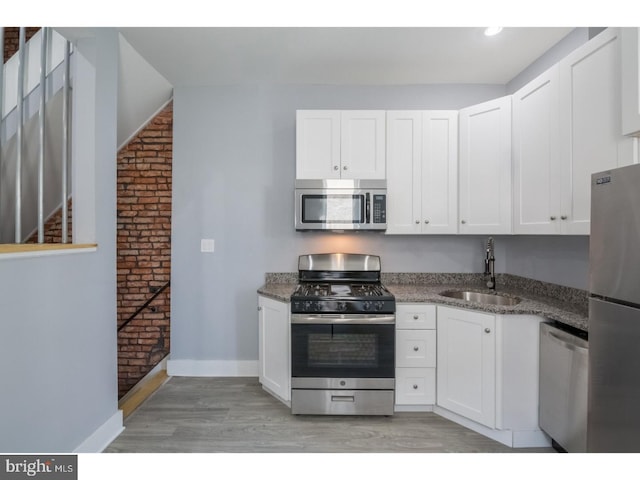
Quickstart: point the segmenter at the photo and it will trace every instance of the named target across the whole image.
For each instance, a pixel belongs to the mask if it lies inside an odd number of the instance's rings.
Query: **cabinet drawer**
[[[436,329],[436,305],[418,304],[398,304],[396,311],[396,328],[401,329]]]
[[[435,368],[396,368],[396,390],[395,392],[397,405],[430,405],[435,404],[436,394],[436,377]]]
[[[398,330],[396,333],[396,367],[436,367],[436,330]]]

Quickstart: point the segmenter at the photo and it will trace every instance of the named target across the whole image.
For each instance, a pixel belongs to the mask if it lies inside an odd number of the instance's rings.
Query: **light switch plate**
[[[215,244],[214,243],[214,239],[201,239],[201,252],[206,253],[213,253]]]

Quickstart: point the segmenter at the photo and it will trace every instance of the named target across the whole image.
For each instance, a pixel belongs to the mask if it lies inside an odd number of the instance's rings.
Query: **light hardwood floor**
[[[218,453],[260,453],[267,452],[290,453],[363,453],[494,452],[554,452],[550,449],[512,449],[431,413],[398,413],[389,417],[330,416],[293,416],[287,407],[263,391],[256,378],[195,378],[173,377],[126,419],[124,432],[107,448],[106,452],[135,452],[158,453],[185,452]]]

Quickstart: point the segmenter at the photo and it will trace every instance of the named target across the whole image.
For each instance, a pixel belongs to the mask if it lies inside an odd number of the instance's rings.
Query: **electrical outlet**
[[[214,251],[214,239],[201,239],[201,252],[206,253],[213,253]]]

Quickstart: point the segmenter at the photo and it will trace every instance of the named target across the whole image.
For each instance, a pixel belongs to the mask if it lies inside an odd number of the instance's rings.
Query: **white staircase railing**
[[[39,243],[44,243],[44,226],[45,216],[51,214],[60,206],[63,210],[62,243],[68,243],[67,220],[67,202],[69,186],[68,172],[70,160],[69,136],[70,132],[69,97],[70,87],[70,43],[51,28],[42,28],[29,41],[25,43],[25,30],[23,26],[20,30],[18,52],[4,64],[0,76],[0,243],[23,242],[27,236],[23,235],[25,224],[30,231],[37,230]],[[62,88],[63,98],[61,108],[53,101]],[[0,26],[0,41],[4,46],[4,29]],[[47,107],[51,104],[54,108],[49,112]],[[59,115],[51,115],[57,111],[61,111]]]

